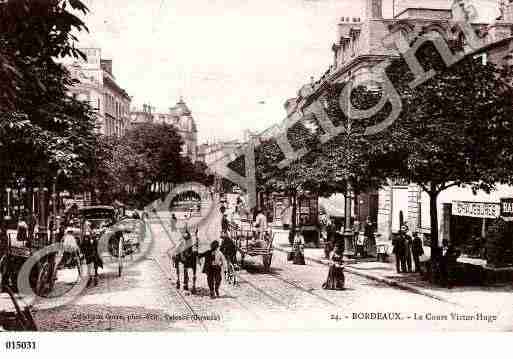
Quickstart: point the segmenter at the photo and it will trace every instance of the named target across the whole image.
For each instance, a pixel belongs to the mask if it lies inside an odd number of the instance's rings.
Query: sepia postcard
[[[174,332],[178,333],[291,332],[405,331],[414,332],[509,332],[513,330],[513,1],[509,0],[49,0],[1,0],[0,11],[0,333],[1,353],[38,351],[39,341],[11,335],[23,332]]]

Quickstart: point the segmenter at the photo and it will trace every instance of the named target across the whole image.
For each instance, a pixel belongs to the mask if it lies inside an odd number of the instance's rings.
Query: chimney
[[[382,0],[366,0],[365,7],[365,13],[366,19],[381,19],[383,18],[382,11],[383,6],[382,5]]]
[[[112,68],[112,60],[109,60],[101,59],[101,67],[104,71],[108,72],[111,75],[113,75]]]
[[[503,21],[509,23],[513,22],[513,2],[510,0],[508,0],[503,6]]]

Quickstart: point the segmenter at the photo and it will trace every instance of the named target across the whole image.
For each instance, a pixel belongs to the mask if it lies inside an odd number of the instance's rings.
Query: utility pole
[[[345,221],[344,236],[344,257],[350,258],[354,256],[354,252],[353,243],[354,235],[353,231],[351,227],[351,212],[352,188],[350,176],[348,170],[346,169],[345,179],[346,183],[345,198],[345,207],[344,211]],[[347,160],[349,163],[350,151],[350,139],[352,127],[351,113],[350,113],[352,104],[351,104],[352,80],[350,78],[348,83],[349,89],[347,97],[347,113],[346,136],[346,140],[347,142],[345,152],[346,150],[346,154]]]

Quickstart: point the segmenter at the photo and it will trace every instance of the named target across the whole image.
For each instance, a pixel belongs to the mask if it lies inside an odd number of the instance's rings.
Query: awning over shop
[[[345,216],[343,195],[341,200],[338,196],[333,196],[328,198],[319,197],[319,207],[321,211],[324,210],[328,216],[333,217],[338,217],[342,218]]]

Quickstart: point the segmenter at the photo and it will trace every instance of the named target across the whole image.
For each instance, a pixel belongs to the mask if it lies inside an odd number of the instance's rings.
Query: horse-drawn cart
[[[114,232],[108,235],[110,236],[109,243],[109,251],[110,255],[118,260],[118,275],[121,276],[127,256],[132,255],[140,249],[140,243],[143,239],[145,229],[144,224],[141,220],[135,219],[124,219],[116,224],[114,228],[108,229]]]
[[[237,248],[241,255],[241,268],[244,263],[244,258],[247,256],[253,257],[262,256],[262,261],[265,271],[268,272],[271,266],[273,251],[273,233],[269,230],[261,232],[256,229],[249,223],[242,222],[241,225],[234,225],[229,227]]]
[[[24,241],[19,241],[9,235],[6,252],[0,259],[0,282],[2,287],[7,287],[12,288],[16,293],[18,290],[18,274],[25,263],[37,251],[52,243],[47,233],[39,233],[31,239]],[[39,259],[32,268],[30,272],[29,282],[34,293],[40,296],[47,296],[53,290],[56,279],[56,261],[57,255],[53,253]]]

